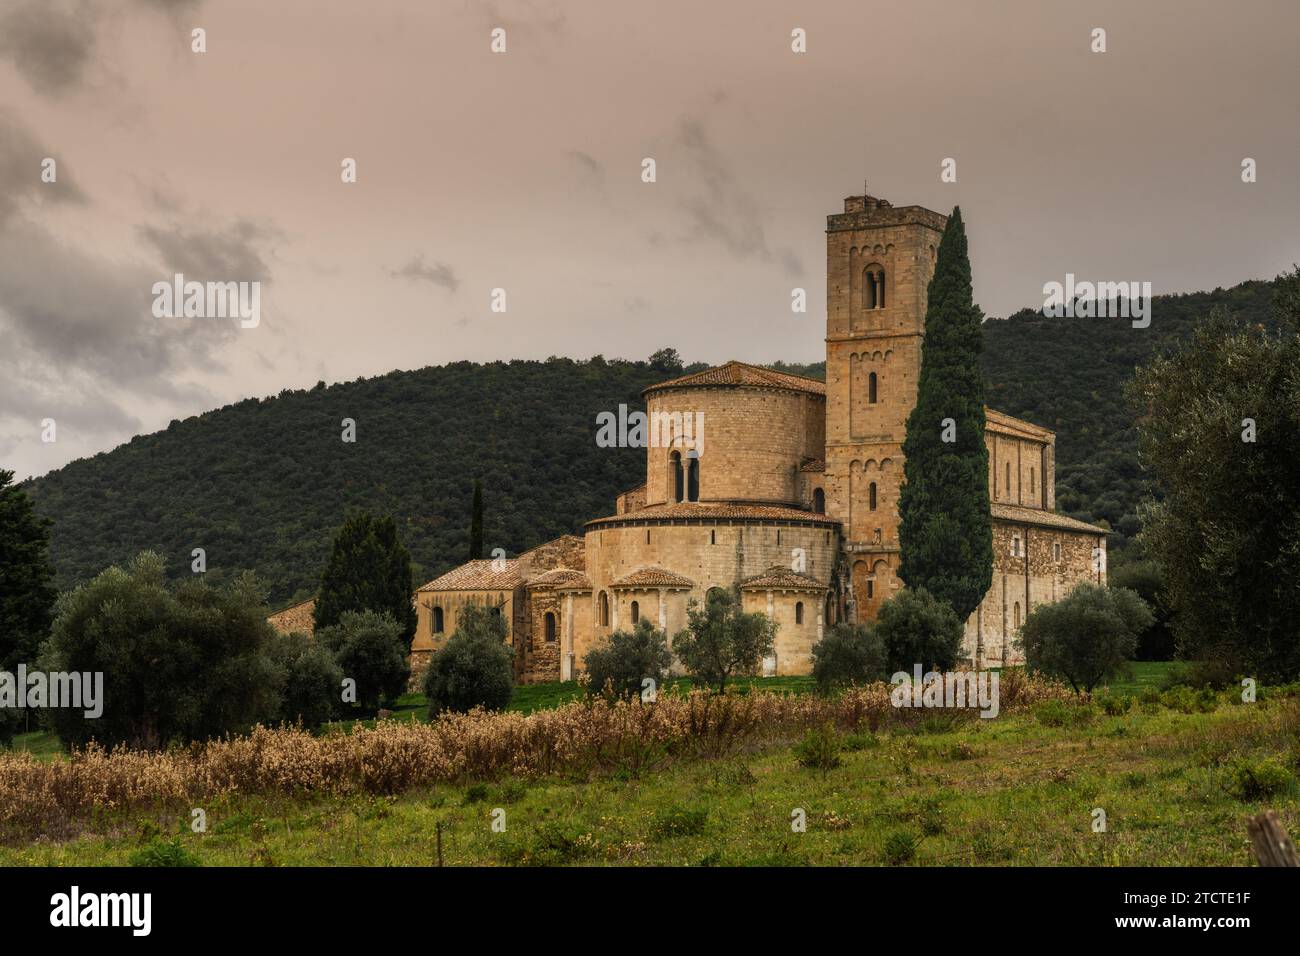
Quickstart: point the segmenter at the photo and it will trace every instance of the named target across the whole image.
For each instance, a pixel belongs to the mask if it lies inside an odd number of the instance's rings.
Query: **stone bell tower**
[[[880,605],[899,588],[898,507],[903,471],[902,447],[907,419],[916,400],[928,286],[947,217],[919,206],[893,207],[889,202],[866,195],[845,198],[843,213],[827,216],[826,458],[825,469],[826,509],[844,528],[842,567],[850,592],[840,596],[845,613],[851,603],[856,620],[873,620]]]

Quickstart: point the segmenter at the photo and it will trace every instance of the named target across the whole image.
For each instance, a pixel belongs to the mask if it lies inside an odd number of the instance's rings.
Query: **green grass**
[[[1130,674],[1119,678],[1109,684],[1111,693],[1136,695],[1147,687],[1160,688],[1166,677],[1176,674],[1188,666],[1182,661],[1159,661],[1157,662],[1132,662]]]
[[[1265,807],[1276,809],[1292,833],[1300,830],[1294,725],[1266,723],[1281,702],[1254,705],[1221,705],[1211,714],[1185,714],[1172,710],[1110,718],[1095,714],[1059,727],[1043,725],[1032,713],[961,722],[952,729],[921,734],[883,731],[861,747],[842,734],[838,766],[803,767],[793,741],[780,741],[726,759],[680,762],[633,779],[598,775],[581,779],[493,780],[435,787],[391,797],[359,796],[300,800],[227,795],[207,801],[208,832],[190,832],[190,814],[104,815],[96,830],[71,841],[0,847],[0,865],[127,865],[133,858],[222,865],[435,865],[439,830],[445,865],[1248,865],[1251,859],[1244,820]],[[1244,799],[1233,787],[1235,760],[1286,766],[1285,785],[1265,800]],[[1091,829],[1096,807],[1106,812],[1106,832]],[[504,811],[505,832],[494,832],[490,823],[495,811]],[[806,821],[805,833],[791,828],[796,817]]]

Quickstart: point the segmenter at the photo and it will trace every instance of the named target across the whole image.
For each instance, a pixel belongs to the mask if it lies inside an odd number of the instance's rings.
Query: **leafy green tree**
[[[813,662],[813,674],[820,689],[824,692],[840,686],[866,684],[887,678],[887,660],[883,641],[875,628],[861,623],[853,624],[842,622],[831,626],[812,648]]]
[[[497,610],[486,606],[471,604],[460,609],[457,629],[441,650],[434,653],[424,676],[424,692],[429,702],[429,714],[431,718],[445,711],[464,712],[480,706],[488,710],[501,710],[508,706],[513,693],[514,675],[513,653],[509,645],[505,619]]]
[[[665,632],[654,627],[648,619],[641,618],[632,632],[620,631],[611,634],[607,642],[588,652],[584,659],[586,671],[590,678],[589,692],[593,694],[609,693],[616,697],[639,698],[645,678],[653,679],[656,687],[662,687],[668,676],[672,660]]]
[[[389,614],[372,611],[349,611],[343,613],[338,623],[317,630],[314,638],[331,651],[345,678],[356,681],[356,703],[365,710],[372,711],[404,694],[410,675],[407,645],[400,626]]]
[[[471,524],[470,529],[469,560],[483,559],[484,549],[483,526],[483,498],[481,481],[475,479],[473,492]]]
[[[344,613],[370,611],[391,616],[398,623],[403,642],[408,646],[415,633],[417,617],[412,600],[412,582],[410,556],[398,537],[395,521],[391,516],[379,518],[359,512],[349,516],[336,535],[329,561],[323,573],[314,613],[316,629],[332,626],[339,623]]]
[[[910,673],[917,663],[924,669],[947,671],[955,666],[961,651],[963,631],[962,622],[949,604],[924,590],[907,588],[899,592],[881,607],[874,627],[882,643],[891,674],[901,671]]]
[[[739,589],[714,588],[707,593],[704,607],[694,600],[688,602],[688,626],[674,637],[672,651],[695,679],[722,692],[728,679],[733,676],[756,673],[763,659],[772,655],[778,624],[760,612],[743,612]]]
[[[1027,665],[1034,670],[1066,680],[1076,692],[1088,692],[1104,681],[1118,675],[1132,658],[1140,632],[1151,625],[1153,617],[1149,607],[1132,591],[1085,583],[1079,585],[1059,602],[1041,605],[1028,615],[1017,642],[1024,650]]]
[[[899,508],[900,575],[911,589],[925,589],[950,605],[962,621],[976,609],[992,583],[992,532],[988,479],[988,451],[985,442],[984,384],[978,359],[983,348],[982,313],[974,303],[966,236],[959,207],[953,209],[938,249],[934,275],[929,285],[917,402],[909,415],[903,447],[905,482],[901,490]]]
[[[57,592],[53,586],[54,570],[47,557],[51,521],[36,515],[25,492],[12,484],[13,471],[0,470],[0,669],[12,671],[19,662],[35,664],[41,644],[49,634]]]
[[[1154,617],[1152,626],[1140,632],[1135,659],[1142,661],[1167,661],[1176,657],[1177,649],[1170,622],[1171,614],[1166,600],[1163,574],[1158,563],[1153,559],[1138,557],[1134,560],[1109,563],[1107,571],[1107,585],[1114,589],[1123,588],[1133,591],[1150,606]],[[1141,548],[1135,545],[1125,553],[1140,552]]]
[[[1140,543],[1161,565],[1181,656],[1195,661],[1217,661],[1265,681],[1288,681],[1300,674],[1300,543],[1300,281],[1300,272],[1294,271],[1278,279],[1275,307],[1281,332],[1274,334],[1262,327],[1242,328],[1221,311],[1213,314],[1180,352],[1158,359],[1139,370],[1129,394],[1138,417],[1142,460],[1154,479],[1159,498],[1144,509]]]
[[[321,642],[302,632],[294,632],[276,637],[270,644],[270,656],[281,672],[281,696],[280,719],[290,723],[301,722],[305,728],[312,729],[337,717],[341,713],[343,670],[331,651]]]
[[[42,712],[65,745],[102,744],[154,748],[176,741],[184,743],[247,730],[255,723],[273,720],[278,711],[281,674],[266,651],[276,635],[266,620],[267,608],[255,582],[246,573],[217,588],[199,576],[168,586],[161,557],[146,551],[123,568],[110,567],[88,583],[60,597],[50,638],[39,661],[40,670],[103,673],[102,716],[87,719],[83,709],[49,708]]]
[[[664,348],[652,353],[648,361],[651,368],[666,375],[676,376],[682,374],[684,366],[681,358],[677,350],[672,348]]]

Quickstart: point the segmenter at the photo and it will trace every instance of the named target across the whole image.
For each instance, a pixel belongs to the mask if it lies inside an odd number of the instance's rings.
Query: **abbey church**
[[[702,602],[710,589],[739,587],[745,610],[765,612],[779,624],[774,655],[763,663],[766,674],[809,674],[812,647],[835,621],[870,621],[900,588],[898,527],[905,424],[917,394],[928,286],[947,217],[918,206],[897,207],[867,195],[846,198],[843,212],[827,216],[826,383],[735,362],[654,385],[643,392],[651,421],[701,421],[703,430],[647,447],[645,483],[618,496],[611,515],[588,521],[581,536],[564,536],[511,559],[472,561],[418,588],[413,664],[417,671],[454,631],[462,607],[483,603],[506,614],[520,682],[568,680],[580,673],[584,656],[616,630],[629,630],[644,616],[672,636],[686,626],[688,601]],[[965,624],[964,652],[980,668],[1019,661],[1013,642],[1027,613],[1085,581],[1104,582],[1106,530],[1054,513],[1054,432],[988,408],[986,431],[994,547],[993,586]]]

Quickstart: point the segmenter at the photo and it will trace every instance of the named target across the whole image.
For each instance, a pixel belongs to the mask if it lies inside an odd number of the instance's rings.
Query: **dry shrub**
[[[700,690],[662,695],[656,704],[588,699],[532,714],[474,712],[443,714],[429,724],[380,720],[376,726],[315,736],[299,728],[257,728],[250,734],[163,752],[91,747],[45,763],[26,753],[0,753],[0,840],[88,827],[95,815],[129,810],[185,808],[224,795],[396,794],[422,786],[507,775],[526,778],[598,770],[641,774],[675,757],[716,759],[734,754],[740,747],[793,738],[828,723],[845,730],[877,729],[900,717],[891,704],[889,684],[851,688],[835,698],[762,692],[720,695]],[[1057,693],[1024,676],[1002,684],[1002,713],[1023,708]]]
[[[1006,712],[1032,709],[1043,703],[1058,701],[1069,704],[1089,699],[1089,695],[1076,695],[1066,684],[1038,675],[1029,675],[1023,667],[1006,667],[999,672],[999,696],[1001,712]]]

